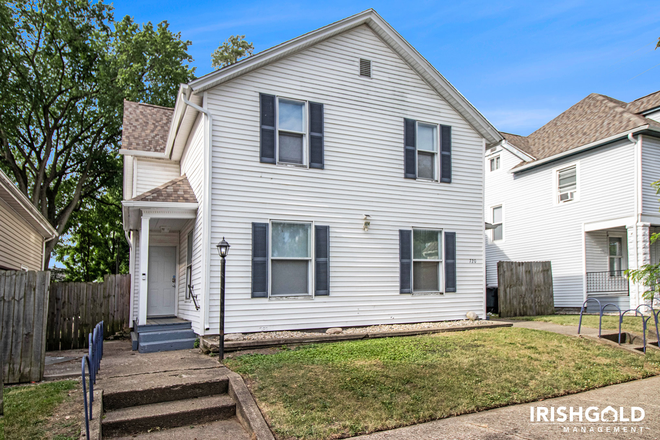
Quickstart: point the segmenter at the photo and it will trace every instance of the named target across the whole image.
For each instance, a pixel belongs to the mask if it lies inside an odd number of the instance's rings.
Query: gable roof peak
[[[502,139],[501,135],[484,116],[411,45],[373,9],[368,9],[359,13],[312,31],[270,48],[192,81],[188,84],[193,94],[198,94],[237,77],[289,56],[342,33],[362,25],[367,25],[386,44],[418,75],[453,108],[492,146]]]

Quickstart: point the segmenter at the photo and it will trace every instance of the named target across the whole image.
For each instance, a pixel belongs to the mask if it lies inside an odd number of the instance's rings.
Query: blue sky
[[[358,0],[332,2],[274,1],[130,1],[114,1],[116,19],[130,14],[138,23],[168,21],[172,29],[193,43],[190,49],[198,77],[211,71],[210,57],[215,48],[230,35],[243,34],[259,51],[366,9],[373,8],[424,56],[500,130],[527,135],[590,93],[602,93],[624,101],[632,100],[660,89],[660,50],[653,50],[660,34],[660,8],[657,1],[426,1],[410,2],[394,1],[366,2]]]

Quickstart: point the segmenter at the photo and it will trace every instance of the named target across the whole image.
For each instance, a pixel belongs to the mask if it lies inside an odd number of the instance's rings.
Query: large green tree
[[[245,35],[237,35],[235,36],[231,36],[215,50],[211,57],[212,61],[212,67],[219,69],[235,63],[242,57],[252,55],[254,48],[254,44],[245,40]]]
[[[18,186],[63,237],[69,231],[72,215],[78,211],[100,209],[111,200],[118,207],[116,175],[122,173],[119,152],[124,99],[169,106],[173,105],[178,84],[194,78],[194,69],[187,64],[193,60],[187,52],[190,42],[170,30],[168,23],[137,25],[129,16],[115,23],[111,5],[87,0],[0,1],[0,166],[14,178]],[[58,241],[47,242],[46,264]],[[121,216],[114,218],[115,231],[121,231]],[[76,217],[77,222],[85,222],[96,216]],[[70,238],[75,239],[78,232],[74,231]]]

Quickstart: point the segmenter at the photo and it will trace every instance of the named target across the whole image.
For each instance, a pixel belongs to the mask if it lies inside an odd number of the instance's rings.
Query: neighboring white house
[[[555,307],[560,308],[579,308],[587,298],[596,298],[605,303],[613,303],[624,309],[633,308],[641,304],[644,287],[629,282],[622,271],[660,260],[660,242],[650,245],[649,236],[660,229],[659,197],[651,184],[660,179],[660,91],[628,103],[597,94],[590,95],[527,137],[502,133],[505,139],[500,145],[487,150],[485,157],[486,176],[485,209],[486,221],[495,225],[487,233],[487,287],[497,287],[497,261],[552,261]]]
[[[124,225],[131,245],[132,319],[143,326],[150,317],[174,316],[190,321],[196,334],[219,334],[220,262],[215,245],[225,238],[231,246],[227,259],[226,332],[248,332],[464,319],[469,310],[485,316],[485,263],[483,202],[483,151],[503,139],[490,123],[442,76],[373,10],[368,10],[279,45],[181,86],[174,109],[125,102],[123,153],[124,157]]]
[[[6,174],[0,169],[0,270],[22,270],[39,271],[44,270],[45,252],[45,242],[57,237],[57,233],[47,220]]]

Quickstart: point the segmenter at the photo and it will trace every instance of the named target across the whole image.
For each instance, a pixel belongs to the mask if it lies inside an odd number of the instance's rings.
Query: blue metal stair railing
[[[83,356],[82,363],[82,378],[84,401],[85,427],[87,439],[90,439],[89,421],[93,419],[92,408],[94,397],[93,390],[103,354],[104,322],[100,321],[89,335],[89,347],[88,354]],[[89,374],[89,398],[87,394],[85,371],[86,364]]]

